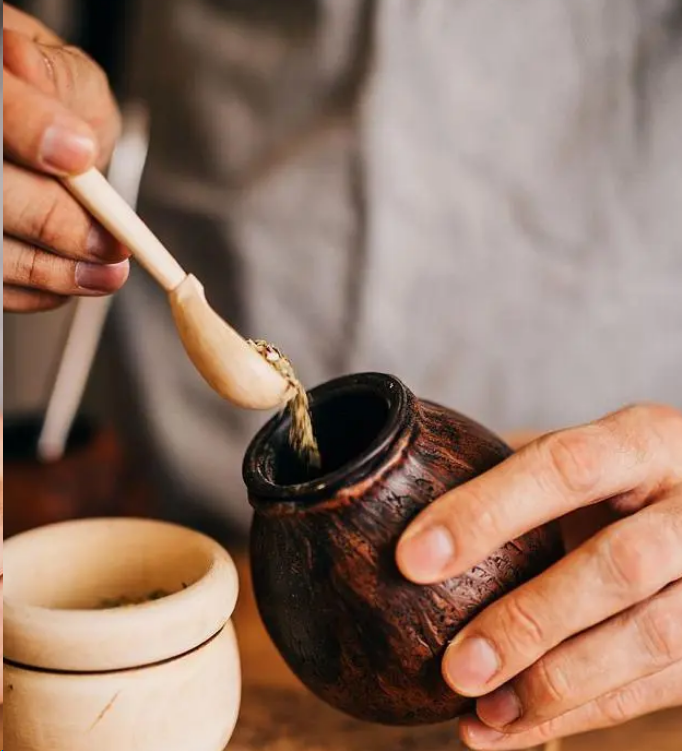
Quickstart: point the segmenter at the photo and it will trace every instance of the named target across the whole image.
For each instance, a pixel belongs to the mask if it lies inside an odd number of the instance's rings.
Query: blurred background
[[[266,337],[284,348],[308,387],[347,372],[373,369],[397,374],[417,394],[452,406],[500,432],[545,431],[588,420],[633,401],[656,400],[682,408],[682,253],[682,172],[679,167],[679,135],[682,131],[682,2],[669,0],[329,0],[27,0],[14,3],[90,54],[103,66],[122,105],[143,104],[149,116],[149,152],[141,187],[139,212],[187,269],[200,277],[214,306],[245,336]],[[4,315],[5,535],[55,520],[104,513],[160,515],[204,530],[230,544],[244,546],[251,515],[240,478],[243,448],[266,416],[240,413],[221,402],[194,372],[177,340],[164,297],[137,268],[109,312],[68,455],[54,467],[37,464],[32,441],[43,418],[72,321],[74,304],[44,315]],[[565,750],[668,751],[679,748],[682,718],[678,710],[565,743]],[[254,676],[275,664],[247,595],[242,617],[245,653]],[[247,706],[259,726],[258,703]]]
[[[18,4],[94,56],[106,70],[121,104],[143,102],[150,115],[150,149],[141,187],[139,212],[185,267],[201,279],[216,310],[246,336],[265,337],[285,350],[307,387],[351,371],[376,370],[397,374],[417,394],[453,406],[499,432],[546,431],[586,421],[631,402],[658,401],[681,407],[682,302],[679,294],[682,178],[675,155],[682,126],[682,7],[679,0],[530,0],[519,5],[496,0],[394,0],[300,0],[296,2],[229,0],[27,0]],[[241,482],[241,456],[264,415],[243,414],[220,401],[194,372],[177,340],[164,297],[138,268],[114,301],[83,407],[114,426],[157,487],[163,515],[245,536],[251,518]],[[5,316],[5,414],[45,409],[72,312],[68,308],[45,316]]]

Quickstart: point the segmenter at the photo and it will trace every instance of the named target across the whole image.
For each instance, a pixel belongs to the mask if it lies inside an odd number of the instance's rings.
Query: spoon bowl
[[[169,295],[170,305],[181,340],[188,355],[201,375],[217,393],[235,405],[252,410],[266,410],[283,406],[293,395],[293,389],[281,375],[211,308],[206,299],[203,286],[193,275],[188,275]]]
[[[167,293],[177,328],[186,352],[199,372],[215,391],[236,406],[254,410],[265,410],[283,406],[294,395],[290,384],[233,329],[207,303],[202,285],[196,278],[185,271],[131,207],[117,192],[100,172],[93,168],[85,173],[64,180],[66,187],[132,254],[136,259]]]

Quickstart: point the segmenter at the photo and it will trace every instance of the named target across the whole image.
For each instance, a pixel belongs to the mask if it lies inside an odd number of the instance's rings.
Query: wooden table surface
[[[241,715],[228,751],[379,751],[456,751],[461,748],[452,725],[415,729],[388,729],[351,720],[329,708],[310,694],[289,671],[273,647],[262,626],[254,603],[245,555],[235,555],[241,578],[241,593],[235,618],[241,652],[244,681]],[[587,734],[564,740],[560,751],[682,751],[682,708],[642,718],[614,729]],[[15,507],[14,529],[5,517],[5,535],[65,517],[63,513],[56,518],[38,518],[31,509]],[[133,515],[146,515],[149,506],[146,502],[140,506],[138,493]],[[4,748],[2,709],[0,705],[0,748]],[[78,514],[72,509],[67,509],[69,517]],[[12,467],[4,466],[6,479]],[[519,446],[525,438],[513,442]]]
[[[240,555],[237,560],[240,571],[242,589],[235,620],[241,650],[244,681],[241,715],[228,751],[379,751],[456,751],[464,748],[457,740],[454,725],[443,725],[430,728],[402,729],[385,728],[354,721],[329,708],[309,693],[290,672],[273,647],[262,626],[256,610],[244,557]],[[586,734],[562,741],[560,751],[680,751],[682,747],[682,708],[652,715],[610,730]],[[4,747],[2,741],[2,710],[0,706],[0,748]]]
[[[454,725],[444,725],[431,728],[401,729],[385,728],[354,721],[329,708],[310,694],[292,675],[275,650],[261,624],[253,598],[245,558],[238,555],[237,561],[241,577],[241,593],[235,619],[243,663],[244,689],[240,720],[229,747],[229,751],[377,751],[382,748],[388,751],[456,751],[465,747],[458,743]],[[613,729],[586,734],[561,741],[561,751],[682,751],[682,708],[652,715]]]

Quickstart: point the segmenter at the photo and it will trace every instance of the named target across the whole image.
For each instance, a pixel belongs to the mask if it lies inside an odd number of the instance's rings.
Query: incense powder
[[[249,340],[249,344],[272,366],[285,378],[294,391],[294,395],[288,404],[291,417],[291,425],[289,433],[289,441],[292,448],[304,464],[311,468],[321,469],[321,459],[318,445],[314,432],[308,396],[304,387],[297,377],[289,359],[277,348],[263,340]]]

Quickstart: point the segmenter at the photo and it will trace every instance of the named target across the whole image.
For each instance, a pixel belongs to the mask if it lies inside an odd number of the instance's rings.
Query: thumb
[[[56,175],[80,174],[94,165],[97,154],[97,146],[94,132],[88,124],[74,115],[59,101],[39,91],[3,68],[3,140],[4,152],[24,164],[34,169]]]
[[[78,49],[59,43],[38,43],[21,33],[3,30],[3,67],[6,72],[50,98],[58,101],[70,112],[71,116],[90,126],[89,134],[95,138],[99,154],[106,160],[118,136],[120,125],[119,113],[105,74],[94,61]]]

